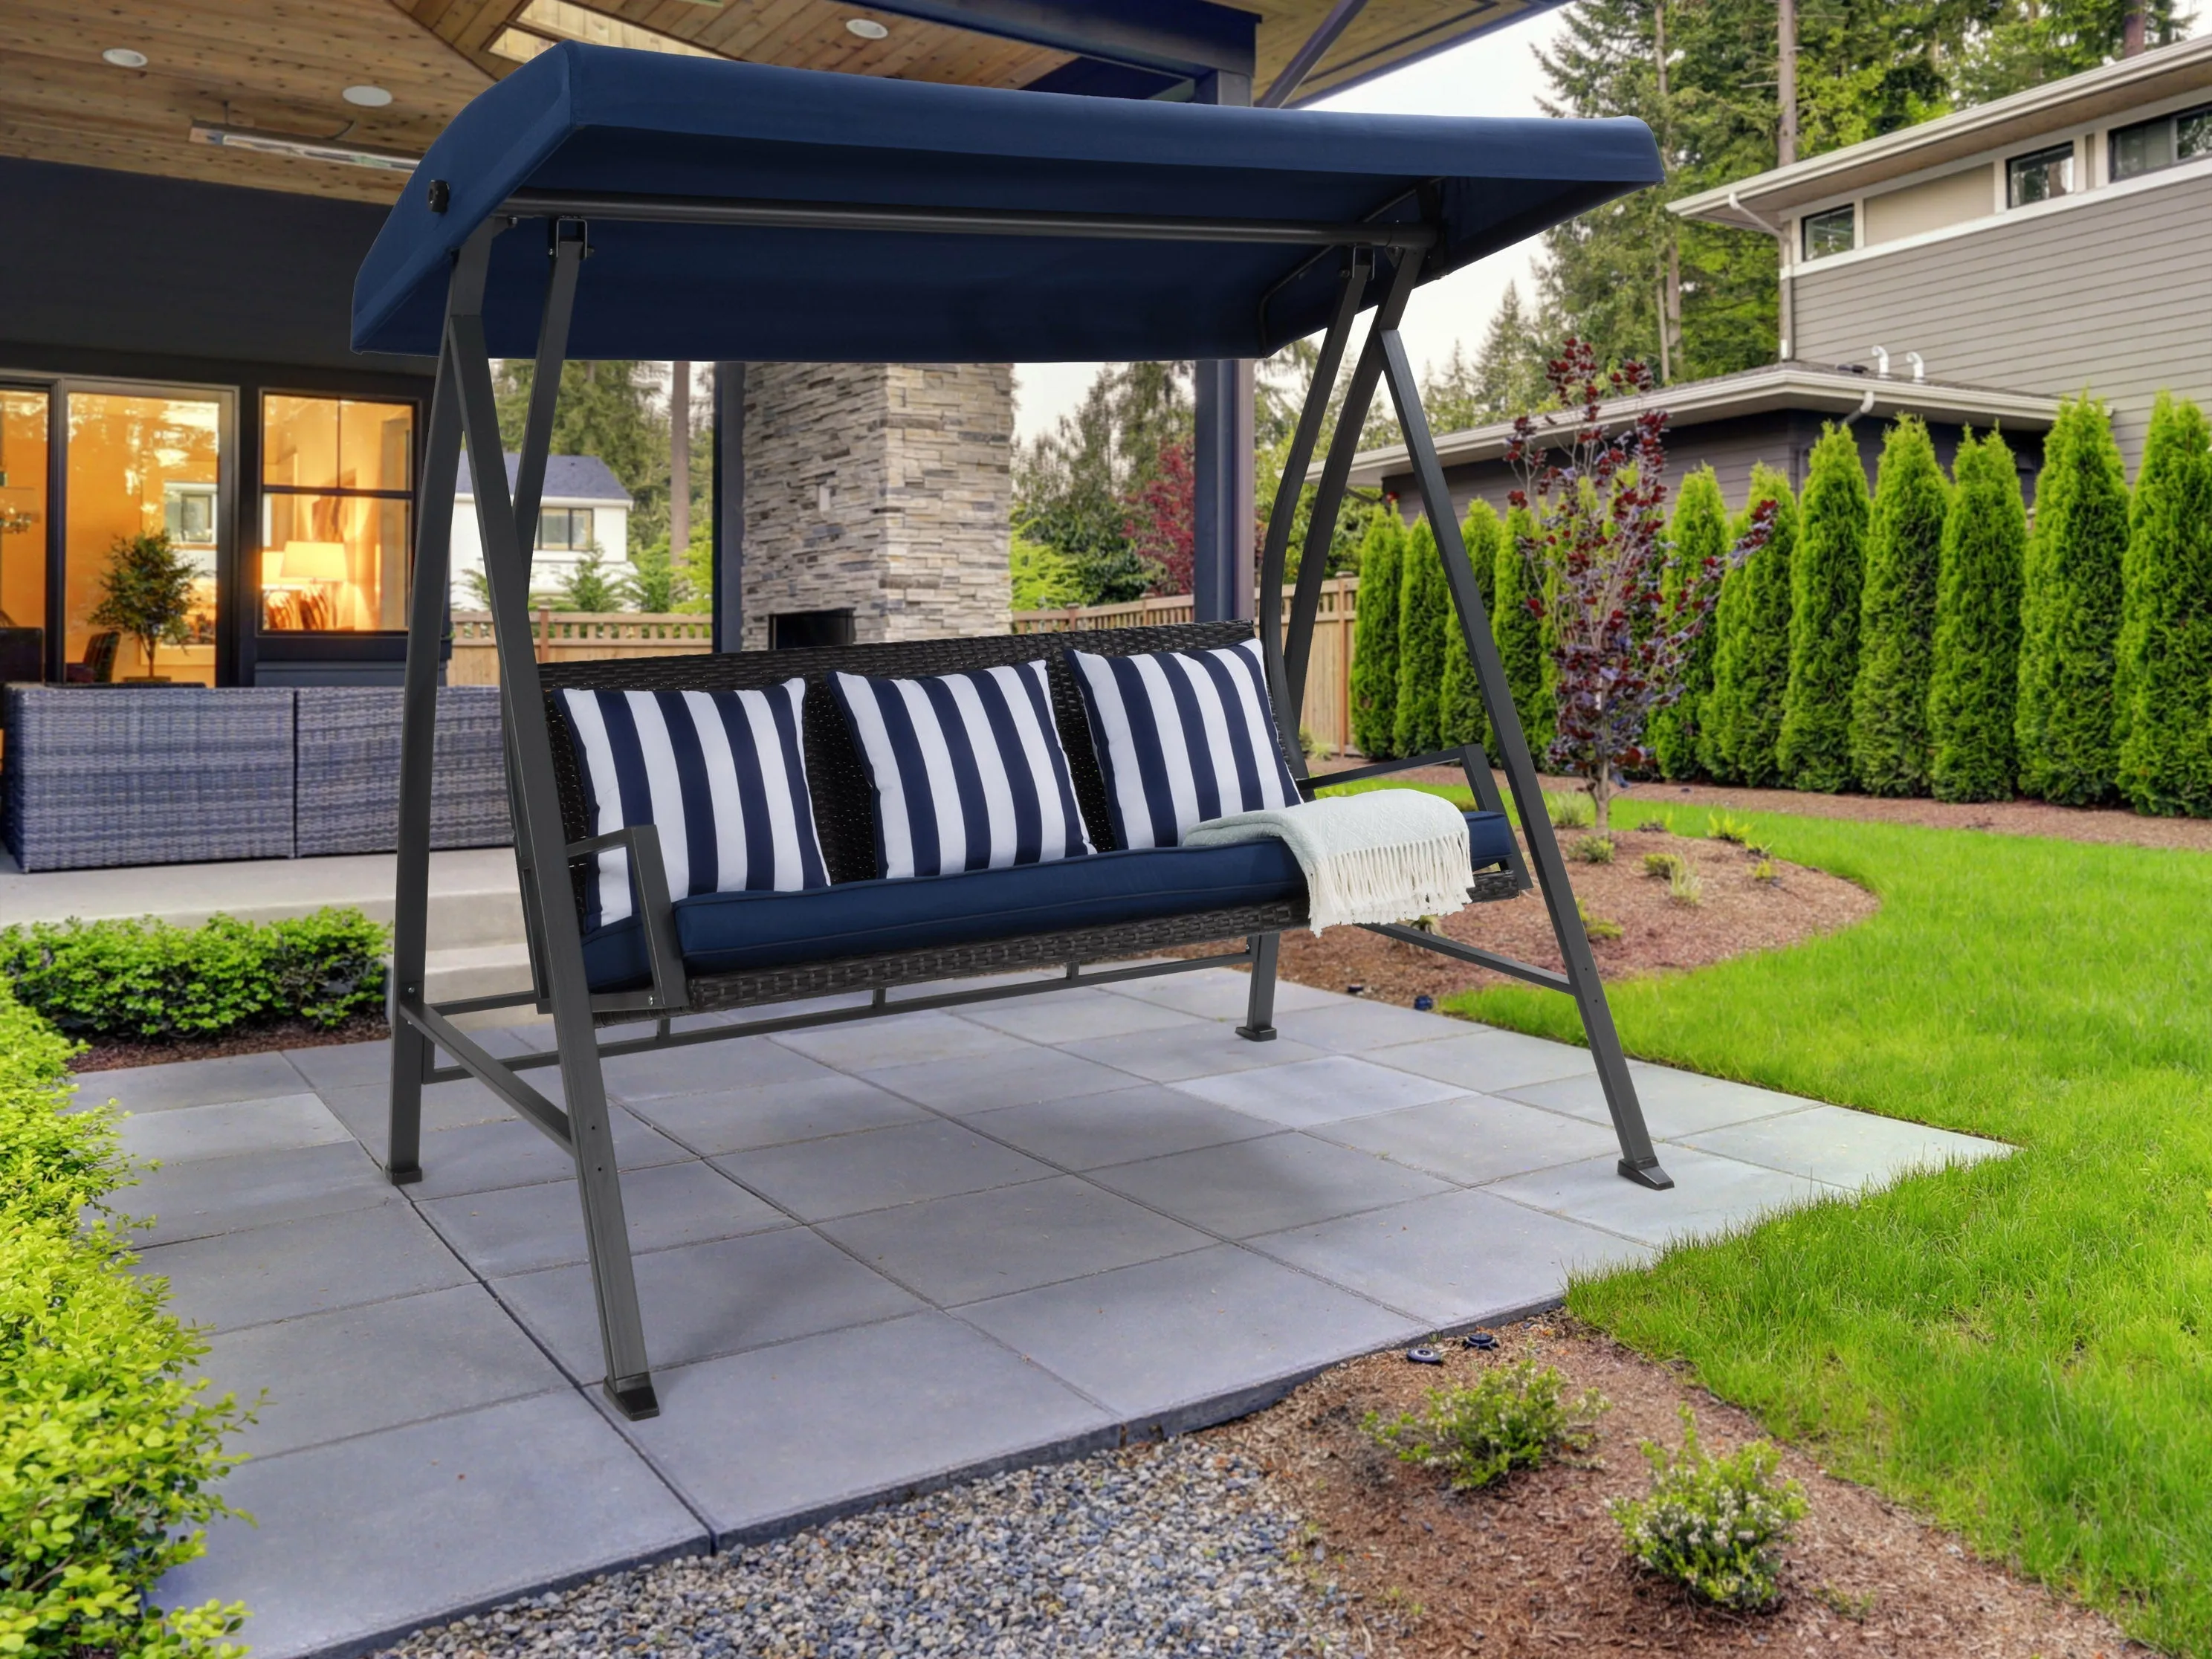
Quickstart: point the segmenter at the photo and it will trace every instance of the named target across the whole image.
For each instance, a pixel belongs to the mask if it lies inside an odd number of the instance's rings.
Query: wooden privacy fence
[[[711,650],[711,619],[704,614],[596,613],[540,610],[533,613],[532,629],[536,659],[542,663],[588,659],[708,653]],[[455,612],[453,617],[453,648],[447,676],[447,684],[496,684],[499,679],[491,619],[488,612]]]
[[[1344,754],[1350,746],[1349,675],[1356,611],[1358,577],[1341,577],[1327,580],[1322,585],[1300,725],[1318,753]],[[1068,632],[1189,622],[1194,618],[1191,595],[1146,598],[1119,605],[1014,612],[1012,629],[1018,634]],[[1285,587],[1284,614],[1288,617],[1292,589]]]
[[[532,617],[536,659],[542,663],[595,659],[703,654],[711,651],[711,620],[703,614],[593,613],[538,610]],[[1339,577],[1323,582],[1300,724],[1319,752],[1340,755],[1350,747],[1349,683],[1358,586],[1357,577]],[[1012,629],[1016,634],[1061,633],[1193,621],[1193,598],[1182,595],[1146,598],[1124,604],[1012,613]],[[457,611],[453,616],[453,643],[447,684],[456,685],[495,685],[499,678],[489,614]],[[1284,611],[1287,617],[1291,590],[1285,588]]]

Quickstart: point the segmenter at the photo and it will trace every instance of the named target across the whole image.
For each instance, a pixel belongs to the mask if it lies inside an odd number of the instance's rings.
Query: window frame
[[[2106,171],[2109,184],[2148,176],[2212,155],[2212,149],[2200,155],[2185,156],[2180,153],[2180,125],[2185,121],[2199,118],[2212,120],[2212,101],[2170,112],[2166,114],[2109,129],[2106,136],[2107,161]],[[2124,173],[2118,169],[2121,142],[2127,135],[2164,127],[2168,138],[2168,159]]]
[[[266,640],[273,632],[264,626],[261,560],[270,550],[260,545],[269,497],[278,496],[398,501],[408,505],[403,608],[411,600],[416,538],[421,529],[415,489],[386,489],[332,484],[328,487],[270,483],[266,479],[266,453],[271,400],[281,398],[342,404],[348,402],[406,408],[409,411],[407,462],[410,481],[418,478],[422,462],[424,410],[421,401],[404,396],[270,386],[258,388],[253,463],[256,474],[250,610],[255,637]],[[330,639],[404,635],[404,629],[276,629],[280,637]]]
[[[1856,199],[1832,207],[1803,214],[1800,220],[1800,258],[1807,263],[1856,251],[1860,246],[1859,204]],[[1845,222],[1849,226],[1850,239],[1847,246],[1815,250],[1814,244],[1815,225],[1831,224],[1838,220]]]
[[[2074,177],[2079,153],[2077,143],[2069,139],[2006,157],[2004,164],[2004,201],[2007,212],[2041,204],[2077,194]],[[2063,162],[2064,172],[2063,187],[2032,199],[2021,199],[2017,190],[2022,169],[2033,164]]]

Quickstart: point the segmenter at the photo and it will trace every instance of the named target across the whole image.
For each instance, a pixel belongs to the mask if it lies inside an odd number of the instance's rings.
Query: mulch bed
[[[210,1038],[167,1041],[95,1039],[72,1063],[72,1071],[81,1073],[281,1050],[390,1039],[390,1027],[381,1015],[360,1015],[329,1029],[297,1019],[260,1024]]]
[[[1416,1659],[1626,1652],[1705,1656],[1763,1653],[2069,1659],[2148,1655],[2102,1616],[2063,1602],[1857,1485],[1827,1475],[1804,1453],[1783,1447],[1782,1471],[1802,1483],[1811,1510],[1784,1553],[1784,1595],[1777,1608],[1754,1616],[1714,1610],[1630,1565],[1605,1502],[1645,1490],[1642,1440],[1680,1444],[1679,1405],[1690,1403],[1707,1449],[1722,1454],[1760,1436],[1752,1418],[1561,1314],[1502,1328],[1490,1353],[1445,1344],[1443,1367],[1415,1365],[1395,1352],[1349,1363],[1304,1386],[1276,1407],[1211,1434],[1258,1462],[1310,1526],[1312,1571],[1353,1595],[1366,1650]],[[1389,1417],[1416,1405],[1427,1389],[1470,1381],[1477,1368],[1527,1358],[1559,1368],[1572,1396],[1595,1386],[1610,1402],[1591,1449],[1480,1492],[1453,1493],[1442,1473],[1401,1464],[1360,1429],[1370,1409]]]
[[[1771,882],[1753,878],[1760,860],[1737,845],[1694,836],[1615,829],[1613,863],[1569,862],[1570,880],[1589,917],[1620,926],[1620,938],[1592,939],[1601,976],[1613,980],[1707,965],[1747,951],[1780,948],[1865,919],[1879,907],[1874,895],[1838,877],[1775,860]],[[1366,998],[1410,1006],[1419,994],[1436,997],[1506,981],[1502,976],[1349,927],[1317,936],[1303,930],[1284,933],[1278,973],[1287,981],[1340,993],[1357,985]],[[1437,924],[1449,937],[1553,969],[1563,967],[1542,901],[1533,890],[1516,899],[1471,905]],[[1644,857],[1651,853],[1670,854],[1696,869],[1703,884],[1703,901],[1692,908],[1671,898],[1668,882],[1644,873]],[[1567,830],[1559,838],[1568,847],[1588,832]]]

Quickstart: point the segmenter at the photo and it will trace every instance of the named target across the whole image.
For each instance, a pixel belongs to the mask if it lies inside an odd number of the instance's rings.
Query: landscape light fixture
[[[392,93],[382,87],[371,84],[362,84],[345,88],[341,95],[348,103],[364,108],[380,108],[389,106],[393,100]]]
[[[111,47],[101,53],[102,59],[111,65],[128,69],[142,69],[147,66],[149,58],[143,52],[128,47]]]
[[[856,17],[848,20],[845,26],[849,33],[861,39],[872,41],[887,38],[889,29],[883,24],[872,19]]]
[[[334,140],[194,121],[189,131],[190,143],[287,158],[315,161],[401,173],[412,173],[421,158],[413,155]]]

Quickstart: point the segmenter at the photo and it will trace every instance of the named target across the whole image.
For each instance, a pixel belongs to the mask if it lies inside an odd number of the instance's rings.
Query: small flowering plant
[[[1609,1407],[1595,1389],[1571,1401],[1563,1395],[1564,1380],[1556,1369],[1524,1360],[1485,1370],[1470,1386],[1429,1391],[1421,1411],[1385,1419],[1370,1412],[1363,1426],[1372,1437],[1393,1449],[1401,1462],[1447,1472],[1453,1490],[1472,1490],[1491,1486],[1518,1469],[1536,1468],[1559,1448],[1582,1451],[1590,1442],[1597,1417]]]
[[[1713,1457],[1698,1443],[1692,1409],[1680,1407],[1685,1437],[1679,1455],[1648,1440],[1641,1447],[1651,1469],[1650,1490],[1644,1498],[1615,1499],[1608,1505],[1632,1557],[1646,1570],[1685,1586],[1703,1600],[1738,1612],[1759,1611],[1770,1607],[1779,1598],[1779,1549],[1808,1511],[1802,1490],[1796,1480],[1777,1475],[1780,1455],[1768,1442],[1753,1442],[1729,1456]]]
[[[1556,687],[1556,726],[1549,763],[1585,780],[1601,836],[1609,830],[1609,803],[1625,770],[1650,765],[1644,739],[1650,716],[1680,698],[1694,646],[1710,621],[1725,573],[1750,556],[1770,538],[1776,506],[1761,503],[1733,549],[1669,573],[1664,410],[1651,407],[1609,429],[1601,409],[1607,397],[1647,393],[1655,385],[1647,366],[1633,361],[1601,374],[1589,343],[1571,336],[1546,373],[1561,414],[1540,422],[1525,414],[1517,419],[1504,457],[1522,480],[1509,499],[1534,528],[1516,540],[1529,574],[1528,605],[1547,626]]]

